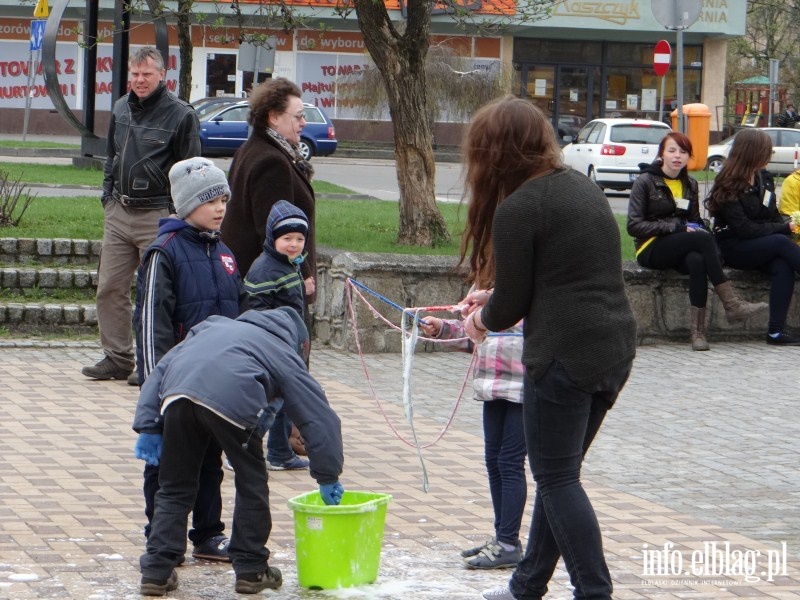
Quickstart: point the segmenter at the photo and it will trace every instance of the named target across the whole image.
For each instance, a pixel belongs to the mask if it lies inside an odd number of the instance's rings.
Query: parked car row
[[[621,118],[600,118],[587,123],[562,150],[564,164],[587,175],[600,187],[621,190],[630,189],[640,170],[638,165],[643,162],[650,162],[656,158],[659,143],[671,129],[668,125],[657,121]],[[771,138],[773,147],[772,160],[766,168],[775,175],[788,175],[800,166],[800,129],[776,128],[760,128]],[[708,147],[706,168],[716,174],[720,171],[729,153],[736,134]]]
[[[247,139],[249,132],[248,116],[249,112],[249,105],[247,101],[241,101],[231,97],[201,99],[193,103],[200,122],[200,131],[201,151],[204,156],[232,155]],[[334,153],[337,146],[334,125],[321,109],[311,104],[303,103],[306,123],[302,130],[299,146],[302,155],[307,160],[314,156],[326,156]]]

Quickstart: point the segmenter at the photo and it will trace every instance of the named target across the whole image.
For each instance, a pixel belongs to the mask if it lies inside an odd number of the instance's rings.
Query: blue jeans
[[[292,423],[286,414],[283,408],[283,399],[277,398],[269,403],[267,410],[274,414],[274,419],[269,428],[266,445],[267,451],[267,461],[274,464],[281,464],[290,461],[296,456],[290,445],[289,439],[292,429]]]
[[[485,445],[485,459],[491,496],[494,512],[494,530],[498,541],[515,546],[519,540],[519,533],[527,496],[527,485],[525,469],[526,446],[522,410],[522,404],[502,399],[497,399],[483,402],[483,421]]]
[[[234,485],[236,490],[231,539],[228,550],[236,575],[260,573],[266,570],[269,554],[266,545],[271,529],[271,518],[266,469],[263,452],[262,431],[256,432],[239,428],[202,406],[185,399],[178,399],[169,406],[164,415],[163,447],[159,469],[160,488],[155,497],[155,508],[145,552],[140,558],[140,566],[143,577],[166,580],[186,551],[186,531],[188,515],[195,502],[203,459],[209,445],[215,441],[226,454],[235,471]]]
[[[578,387],[569,377],[561,364],[555,360],[536,382],[530,370],[526,371],[524,383],[524,424],[531,468],[537,485],[531,526],[526,552],[511,578],[510,590],[516,599],[524,600],[541,599],[545,594],[559,558],[563,556],[576,599],[607,600],[612,598],[612,582],[604,557],[600,530],[593,507],[580,482],[581,465],[585,454],[628,377],[631,366],[630,362],[608,374],[604,379],[588,386]]]

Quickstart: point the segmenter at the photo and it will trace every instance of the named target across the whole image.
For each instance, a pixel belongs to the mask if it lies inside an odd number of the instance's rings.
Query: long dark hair
[[[772,142],[768,135],[761,130],[747,128],[737,133],[728,156],[724,163],[722,170],[716,175],[713,186],[705,202],[706,207],[712,215],[725,203],[737,200],[751,184],[756,174],[768,164],[772,153]]]
[[[561,166],[561,154],[551,122],[541,110],[526,100],[509,95],[490,102],[475,113],[466,133],[463,145],[463,159],[465,167],[465,190],[462,199],[468,202],[467,221],[461,242],[459,265],[463,264],[470,249],[468,281],[480,288],[491,287],[494,279],[494,263],[491,240],[493,218],[498,205],[525,182]]]

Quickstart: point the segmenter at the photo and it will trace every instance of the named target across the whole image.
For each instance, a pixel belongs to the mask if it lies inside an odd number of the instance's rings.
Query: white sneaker
[[[512,593],[510,591],[509,587],[505,585],[505,587],[486,590],[482,592],[482,597],[486,600],[516,600]]]

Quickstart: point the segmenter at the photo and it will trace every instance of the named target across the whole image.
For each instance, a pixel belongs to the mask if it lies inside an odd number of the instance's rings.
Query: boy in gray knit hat
[[[145,252],[138,273],[134,320],[139,384],[144,384],[156,365],[167,352],[183,340],[193,326],[214,315],[236,318],[246,303],[246,297],[233,253],[220,239],[219,231],[230,194],[225,174],[210,161],[200,156],[175,163],[169,173],[171,192],[177,215],[159,220],[159,235]],[[223,478],[220,447],[212,442],[207,449],[199,479],[199,490],[193,510],[192,529],[188,536],[194,544],[193,557],[206,560],[228,561],[228,542],[221,519],[222,502],[219,487]],[[159,479],[159,466],[148,464],[144,470],[145,513],[148,520],[144,533],[149,537]]]

